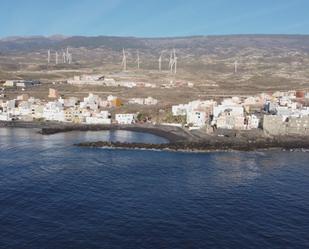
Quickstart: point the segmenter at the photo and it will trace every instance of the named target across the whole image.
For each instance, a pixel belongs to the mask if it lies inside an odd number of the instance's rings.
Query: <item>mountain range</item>
[[[191,50],[193,52],[197,52],[203,50],[210,53],[214,53],[220,49],[226,49],[241,50],[249,48],[262,49],[266,51],[296,50],[303,52],[309,52],[309,35],[241,35],[219,36],[196,36],[188,37],[154,38],[121,37],[105,36],[88,37],[82,36],[72,36],[70,37],[58,35],[47,37],[41,36],[19,37],[11,37],[0,39],[0,52],[4,53],[19,52],[30,52],[45,49],[61,49],[66,47],[94,49],[97,48],[106,48],[117,51],[123,48],[131,49],[152,50],[169,49],[171,48]]]

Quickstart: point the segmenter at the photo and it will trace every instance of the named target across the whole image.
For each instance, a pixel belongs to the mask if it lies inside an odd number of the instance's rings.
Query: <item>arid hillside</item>
[[[107,36],[91,37],[66,37],[62,36],[42,37],[12,37],[0,40],[0,80],[16,78],[39,79],[45,82],[61,81],[78,74],[99,74],[111,76],[121,80],[144,81],[160,84],[172,81],[182,81],[194,83],[194,88],[179,90],[185,96],[207,95],[248,94],[265,91],[297,89],[309,89],[309,36],[299,35],[235,35],[233,36],[208,36],[164,38],[105,37]],[[73,59],[73,64],[55,64],[55,53],[61,54],[68,47]],[[174,49],[176,50],[178,66],[177,75],[170,73],[169,68],[170,53]],[[127,72],[121,74],[122,49],[125,49],[127,57]],[[51,50],[51,64],[47,64],[47,49]],[[158,69],[158,58],[162,55],[162,73]],[[140,57],[140,69],[137,71],[137,52]],[[237,60],[237,68],[234,67]],[[166,95],[166,90],[162,93]]]

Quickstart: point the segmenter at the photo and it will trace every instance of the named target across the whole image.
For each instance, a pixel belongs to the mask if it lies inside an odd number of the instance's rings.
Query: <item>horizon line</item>
[[[100,37],[121,38],[126,38],[147,39],[169,39],[182,38],[215,37],[220,37],[227,36],[231,37],[240,36],[309,36],[309,33],[237,33],[233,34],[209,34],[205,35],[201,34],[189,35],[161,36],[147,36],[125,35],[113,35],[105,34],[91,35],[75,34],[71,35],[57,34],[44,35],[39,34],[27,35],[17,35],[1,36],[0,34],[0,40],[3,40],[17,38],[40,38],[38,37],[45,38],[61,37],[64,39],[75,37],[85,37],[89,38]]]

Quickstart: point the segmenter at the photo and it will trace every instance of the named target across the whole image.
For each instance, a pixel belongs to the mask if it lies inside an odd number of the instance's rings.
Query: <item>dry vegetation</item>
[[[219,98],[223,96],[238,95],[248,95],[256,93],[295,89],[309,89],[309,37],[297,37],[292,36],[284,37],[251,37],[242,36],[238,37],[217,37],[209,38],[201,37],[177,39],[135,39],[126,41],[121,38],[113,38],[119,43],[108,43],[97,40],[84,44],[82,38],[78,40],[64,40],[62,44],[53,44],[52,51],[60,51],[69,45],[74,61],[73,65],[55,64],[51,63],[48,67],[46,60],[46,48],[41,47],[2,49],[0,41],[0,80],[17,78],[24,79],[38,79],[42,81],[43,85],[24,91],[36,97],[46,98],[50,87],[58,89],[65,96],[75,96],[82,97],[92,92],[104,97],[112,94],[127,99],[131,97],[144,97],[151,96],[160,100],[160,108],[164,108],[174,103],[180,103],[199,98]],[[127,88],[95,87],[85,86],[80,88],[61,83],[70,77],[80,74],[100,74],[120,80],[138,81],[154,83],[159,87],[154,89],[148,88]],[[168,68],[169,53],[174,46],[177,50],[178,58],[178,72],[176,76],[169,73]],[[191,82],[195,84],[193,88],[183,86],[178,88],[162,89],[160,85],[171,81]],[[127,45],[128,72],[121,74],[121,47]],[[136,54],[138,48],[142,63],[142,70],[136,70]],[[158,58],[161,53],[163,57],[163,72],[158,72]],[[13,97],[21,92],[16,90],[9,90],[6,97]],[[234,63],[235,59],[239,63],[237,75],[234,72]],[[27,41],[30,45],[32,41]]]

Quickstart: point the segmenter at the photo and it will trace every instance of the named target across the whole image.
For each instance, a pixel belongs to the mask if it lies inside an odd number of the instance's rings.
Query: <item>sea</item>
[[[0,128],[0,248],[17,249],[57,249],[66,248],[79,249],[105,248],[109,249],[128,248],[132,249],[145,248],[155,249],[166,248],[230,248],[234,249],[264,248],[309,248],[309,153],[304,151],[283,151],[277,150],[249,152],[228,152],[194,153],[124,149],[82,148],[73,145],[80,142],[106,140],[107,141],[166,143],[165,139],[149,134],[125,131],[71,132],[46,136],[38,134],[36,129]]]

